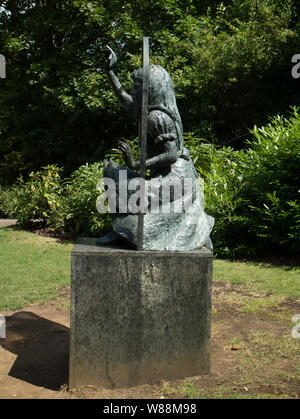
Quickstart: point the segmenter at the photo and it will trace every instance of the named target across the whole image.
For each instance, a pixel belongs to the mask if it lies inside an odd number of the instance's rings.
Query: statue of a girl
[[[183,130],[180,115],[178,111],[171,78],[165,69],[156,65],[150,65],[148,116],[146,169],[150,171],[150,176],[146,181],[146,200],[147,206],[144,218],[144,235],[143,250],[158,250],[177,251],[192,250],[204,247],[212,248],[212,244],[209,236],[213,226],[214,219],[203,212],[203,198],[199,186],[196,172],[188,151],[183,145]],[[106,72],[115,93],[122,105],[139,121],[141,111],[143,72],[141,68],[131,74],[134,84],[130,94],[124,89],[112,70],[117,61],[115,53],[108,47],[108,61]],[[136,246],[138,237],[138,213],[120,213],[119,207],[115,213],[111,213],[113,224],[113,232],[97,240],[98,244],[106,244],[116,242],[121,238]],[[126,182],[139,177],[140,162],[135,160],[129,144],[125,141],[119,141],[118,146],[122,150],[126,166],[130,169],[119,166],[111,160],[104,163],[104,177],[113,179],[117,186],[117,196],[119,196],[120,182],[120,171],[126,174]],[[127,197],[132,196],[132,188],[127,188]],[[152,202],[156,202],[156,211]],[[168,188],[168,193],[164,193]]]

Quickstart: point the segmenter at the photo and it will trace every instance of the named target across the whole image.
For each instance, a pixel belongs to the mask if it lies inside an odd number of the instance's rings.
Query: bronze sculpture
[[[165,69],[157,65],[151,65],[149,83],[148,122],[147,131],[148,135],[146,169],[150,171],[150,175],[146,181],[146,207],[144,223],[143,250],[157,250],[180,251],[197,249],[203,246],[212,249],[212,244],[209,236],[213,226],[214,219],[203,212],[203,199],[199,186],[196,172],[188,150],[184,147],[182,122],[177,106],[176,99],[171,78]],[[132,115],[135,119],[139,120],[141,111],[143,73],[142,69],[135,70],[131,76],[133,80],[133,88],[130,93],[126,92],[114,73],[113,68],[117,61],[117,57],[111,48],[107,47],[108,57],[106,72],[113,89],[119,101]],[[118,210],[112,215],[113,225],[113,232],[97,240],[97,244],[103,245],[116,242],[121,238],[132,245],[136,245],[138,238],[138,214],[130,212],[125,214]],[[117,195],[119,195],[120,177],[120,171],[126,172],[126,182],[139,177],[140,161],[135,160],[129,144],[125,141],[119,141],[118,146],[123,152],[125,164],[129,169],[119,166],[111,160],[104,163],[104,176],[114,180],[117,186]],[[164,185],[171,185],[167,203],[162,190]],[[151,211],[154,199],[158,200],[159,213]],[[180,196],[176,193],[174,185],[178,185],[184,196]],[[158,190],[153,186],[160,184]],[[190,180],[190,189],[186,180]],[[128,196],[133,193],[128,190]]]

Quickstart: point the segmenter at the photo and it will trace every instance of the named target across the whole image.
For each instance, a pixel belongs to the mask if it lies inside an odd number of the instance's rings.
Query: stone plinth
[[[210,369],[210,340],[212,253],[206,249],[184,252],[138,251],[95,246],[95,239],[80,239],[72,251],[71,305],[70,376],[70,388],[86,385],[109,387],[125,387],[150,382],[160,379],[174,379],[208,373]]]

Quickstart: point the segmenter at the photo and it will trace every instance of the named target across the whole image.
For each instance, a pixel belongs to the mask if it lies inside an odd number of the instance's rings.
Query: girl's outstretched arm
[[[132,96],[126,91],[112,70],[113,66],[117,63],[117,59],[116,55],[112,49],[108,46],[106,46],[107,55],[108,61],[105,67],[105,71],[109,79],[111,85],[117,97],[120,102],[129,112],[133,113],[134,104]]]

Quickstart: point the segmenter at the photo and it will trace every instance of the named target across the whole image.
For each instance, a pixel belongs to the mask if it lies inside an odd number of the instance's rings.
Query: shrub
[[[15,185],[14,185],[10,187],[6,186],[1,186],[0,184],[0,217],[11,217],[16,204],[18,199],[18,195],[20,191],[20,189]]]
[[[17,218],[19,223],[23,227],[30,227],[35,220],[45,225],[49,217],[53,217],[59,209],[58,199],[62,191],[60,175],[61,169],[54,165],[48,165],[37,172],[29,174],[29,178],[26,183],[21,176],[15,185],[2,194],[3,198],[2,204],[3,212],[7,215]]]
[[[48,222],[54,230],[63,230],[71,233],[75,235],[81,234],[92,235],[108,230],[111,223],[110,219],[107,215],[98,213],[96,207],[96,202],[99,192],[96,188],[97,183],[103,175],[103,167],[102,163],[85,164],[73,172],[70,178],[65,181],[64,192],[60,199],[61,208],[59,220],[52,220]]]
[[[300,149],[299,145],[300,133],[300,117],[298,109],[294,108],[293,114],[289,119],[278,116],[272,119],[267,126],[251,130],[254,137],[247,150],[235,151],[231,148],[225,147],[218,149],[214,146],[192,136],[188,136],[187,143],[192,155],[196,155],[195,162],[197,170],[205,180],[205,200],[206,212],[215,217],[215,225],[213,233],[216,254],[224,256],[240,256],[259,255],[279,251],[294,253],[300,249],[300,241],[299,222],[300,218],[299,185]]]
[[[99,214],[96,209],[96,201],[99,194],[96,188],[97,182],[103,176],[102,168],[102,164],[98,163],[84,165],[72,173],[70,178],[62,180],[60,174],[62,169],[52,165],[47,166],[37,172],[29,174],[29,179],[25,182],[22,178],[12,187],[8,190],[1,191],[1,210],[5,215],[17,218],[20,225],[25,228],[32,228],[35,221],[44,226],[48,226],[54,233],[71,233],[75,235],[81,234],[92,235],[108,229],[110,225],[110,220],[108,216],[104,214]]]
[[[199,175],[205,179],[205,211],[216,218],[212,235],[216,255],[230,257],[255,256],[280,251],[287,253],[294,253],[300,250],[300,218],[299,185],[300,149],[299,145],[300,133],[300,115],[298,109],[294,108],[292,116],[288,119],[279,116],[272,118],[267,126],[252,129],[254,140],[248,144],[248,149],[236,151],[229,147],[219,148],[192,134],[187,134],[185,140]],[[46,166],[40,171],[30,174],[28,181],[24,182],[22,178],[10,190],[0,189],[0,212],[17,218],[22,227],[31,226],[34,220],[38,220],[56,232],[69,232],[75,235],[99,235],[111,228],[111,220],[107,214],[98,214],[95,203],[100,192],[96,188],[97,182],[103,175],[102,162],[82,165],[67,179],[62,180],[60,176],[61,170],[55,166]],[[113,148],[109,156],[121,164],[121,153]],[[131,143],[136,154],[137,140]]]
[[[300,160],[300,115],[295,107],[293,114],[289,119],[278,116],[272,119],[268,125],[259,129],[255,128],[252,132],[256,138],[248,152],[249,166],[249,174],[247,186],[244,195],[250,201],[249,232],[257,234],[257,247],[262,251],[277,249],[283,249],[293,253],[300,250],[300,209],[299,192],[300,178],[299,174]]]

